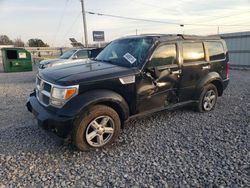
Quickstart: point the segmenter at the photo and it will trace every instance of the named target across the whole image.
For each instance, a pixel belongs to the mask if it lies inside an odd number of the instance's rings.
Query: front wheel
[[[207,112],[212,111],[215,107],[217,102],[218,94],[217,88],[213,84],[209,84],[203,87],[199,100],[199,101],[197,105],[197,110],[200,112]]]
[[[78,149],[82,151],[86,151],[97,148],[100,148],[110,144],[118,137],[121,127],[121,122],[119,116],[115,110],[107,106],[103,105],[96,105],[89,109],[76,123],[73,132],[73,140],[75,145]]]

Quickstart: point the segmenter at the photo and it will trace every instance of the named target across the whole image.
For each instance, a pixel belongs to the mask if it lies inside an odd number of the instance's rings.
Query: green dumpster
[[[32,65],[31,54],[26,50],[22,48],[3,48],[2,51],[2,60],[3,64],[4,72],[19,72],[28,71],[32,71]]]

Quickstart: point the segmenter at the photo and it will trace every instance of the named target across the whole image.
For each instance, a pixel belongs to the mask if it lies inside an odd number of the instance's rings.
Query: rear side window
[[[201,61],[205,61],[205,57],[203,45],[201,42],[198,42],[194,43],[183,43],[183,55],[184,63],[194,62]]]
[[[100,53],[102,49],[100,48],[98,49],[92,49],[90,52],[90,58],[94,58]]]
[[[164,45],[158,48],[153,54],[152,59],[151,57],[151,62],[150,66],[156,67],[159,66],[169,65],[176,64],[176,45],[174,44],[170,44],[168,45]]]
[[[205,42],[205,45],[208,50],[210,61],[219,60],[225,59],[224,47],[223,46],[221,42]]]

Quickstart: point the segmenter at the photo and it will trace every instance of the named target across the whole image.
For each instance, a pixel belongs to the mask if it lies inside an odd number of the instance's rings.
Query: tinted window
[[[183,53],[184,63],[200,61],[204,61],[205,60],[204,49],[202,43],[183,43]]]
[[[99,49],[94,49],[90,51],[90,58],[94,58],[104,49],[102,48],[97,48]]]
[[[88,58],[88,51],[86,50],[81,50],[76,53],[77,59],[84,59]]]
[[[151,65],[149,66],[158,66],[171,65],[176,63],[176,45],[172,44],[170,45],[165,45],[160,47],[155,51],[151,60]]]
[[[207,42],[205,43],[207,50],[208,48],[209,58],[210,56],[210,61],[216,60],[220,60],[225,58],[225,55],[223,46],[221,42]]]

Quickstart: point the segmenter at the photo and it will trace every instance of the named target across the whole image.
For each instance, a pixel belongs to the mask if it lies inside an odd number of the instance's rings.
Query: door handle
[[[205,66],[204,67],[203,65],[202,70],[207,70],[211,68],[211,66],[209,65]]]
[[[173,71],[170,73],[175,74],[181,74],[181,70],[176,70],[178,71]]]

